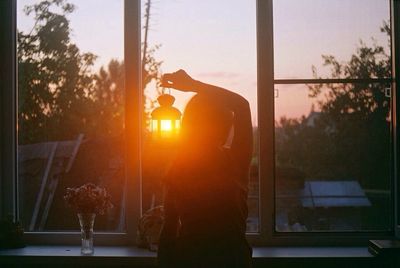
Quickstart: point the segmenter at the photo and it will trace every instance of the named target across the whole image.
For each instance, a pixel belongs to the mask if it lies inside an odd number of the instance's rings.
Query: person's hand
[[[179,70],[173,73],[168,73],[163,75],[161,81],[161,86],[164,87],[176,89],[182,91],[196,91],[196,82],[198,82],[191,77],[183,70]]]

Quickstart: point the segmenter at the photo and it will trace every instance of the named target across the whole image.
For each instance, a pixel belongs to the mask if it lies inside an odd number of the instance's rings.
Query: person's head
[[[181,132],[182,136],[181,136],[184,146],[193,146],[199,148],[209,149],[223,145],[226,141],[232,125],[233,113],[222,105],[217,102],[213,99],[206,95],[198,94],[193,96],[186,106],[183,116]]]

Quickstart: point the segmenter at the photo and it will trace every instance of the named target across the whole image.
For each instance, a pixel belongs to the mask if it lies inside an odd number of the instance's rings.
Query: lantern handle
[[[162,87],[161,93],[164,94],[165,94],[166,90],[168,90],[168,93],[167,94],[171,95],[171,88]]]

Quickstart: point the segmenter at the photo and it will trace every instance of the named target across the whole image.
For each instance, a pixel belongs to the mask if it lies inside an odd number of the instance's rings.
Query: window
[[[16,119],[9,118],[8,130],[18,142],[14,146],[2,150],[2,157],[6,155],[17,168],[8,182],[2,174],[2,183],[14,197],[3,195],[4,199],[2,214],[12,213],[23,223],[28,243],[67,243],[76,239],[79,235],[76,215],[66,209],[63,198],[66,187],[76,187],[88,182],[99,184],[107,189],[111,196],[114,207],[106,216],[97,216],[96,227],[99,244],[125,244],[135,240],[136,226],[140,213],[139,187],[134,184],[138,181],[137,170],[138,135],[132,130],[137,128],[136,111],[125,103],[138,107],[139,98],[135,96],[138,73],[134,63],[140,61],[135,52],[139,48],[138,23],[139,9],[136,1],[102,1],[99,6],[99,1],[8,1],[7,10],[11,11],[8,20],[14,23],[19,38],[12,43],[16,52],[13,61],[18,67],[18,80],[16,84],[18,95],[7,95],[9,103],[18,103],[18,107],[8,107],[16,112]],[[129,70],[130,76],[125,79],[125,70]],[[124,58],[130,59],[126,64]],[[3,144],[13,140],[5,140]]]
[[[280,93],[275,99],[275,134],[276,230],[280,232],[337,231],[391,231],[392,196],[390,191],[391,179],[391,142],[390,95],[386,96],[385,92],[390,90],[390,84],[380,83],[367,84],[361,83],[341,83],[336,84],[294,84],[276,85],[275,89]],[[291,111],[297,112],[303,109],[305,113],[298,117],[290,116]],[[310,91],[320,91],[319,96],[310,97]],[[302,102],[305,107],[301,107]]]
[[[59,213],[67,215],[62,202],[62,188],[89,182],[103,183],[112,194],[115,207],[111,214],[97,220],[98,243],[121,244],[134,243],[137,222],[142,212],[161,203],[160,174],[165,170],[167,161],[153,157],[155,152],[148,143],[149,113],[156,104],[155,99],[164,89],[157,87],[157,79],[164,72],[186,69],[194,78],[235,90],[251,101],[255,141],[250,186],[248,236],[254,245],[279,244],[303,245],[317,241],[322,244],[357,242],[372,238],[392,236],[399,221],[394,212],[395,203],[398,211],[397,155],[397,118],[398,82],[395,70],[399,69],[398,42],[393,42],[399,35],[395,22],[399,14],[398,1],[362,0],[242,1],[171,1],[153,2],[149,24],[145,21],[149,1],[69,1],[78,7],[70,14],[71,7],[51,7],[46,21],[40,21],[32,31],[34,11],[30,13],[30,19],[22,20],[21,6],[35,4],[41,1],[9,0],[7,20],[13,22],[20,32],[16,41],[12,39],[16,29],[8,27],[13,46],[8,47],[4,84],[9,86],[2,91],[2,163],[1,167],[2,203],[0,214],[17,213],[27,230],[30,241],[41,243],[64,243],[70,239],[77,239],[77,225],[72,216],[60,221]],[[182,111],[189,95],[171,91],[176,98],[176,107]],[[43,42],[44,34],[54,34],[51,42]],[[13,71],[12,64],[18,64],[18,82]],[[43,28],[49,20],[53,24],[45,32]],[[97,60],[85,51],[98,54]],[[65,12],[70,24],[60,15]],[[54,60],[59,55],[64,62]],[[72,64],[78,58],[82,64]],[[65,51],[59,51],[60,42]]]
[[[366,5],[365,1],[304,1],[293,3],[289,1],[274,1],[274,73],[276,94],[275,99],[275,165],[276,215],[275,230],[279,232],[338,231],[392,231],[392,225],[392,171],[391,126],[392,122],[391,87],[390,2],[372,0]]]
[[[110,194],[114,208],[104,216],[98,216],[96,220],[96,230],[111,232],[125,232],[125,198],[126,194],[124,108],[125,102],[123,50],[123,1],[69,1],[73,6],[53,4],[49,6],[43,2],[18,0],[17,5],[17,20],[18,38],[17,42],[18,68],[18,155],[19,217],[26,231],[52,231],[79,230],[73,211],[66,209],[63,197],[66,187],[75,187],[91,182],[105,187]]]
[[[259,2],[258,13],[265,11],[270,18],[259,18],[259,37],[258,45],[268,49],[258,51],[259,67],[259,107],[261,146],[261,190],[261,198],[268,202],[261,215],[261,225],[267,238],[275,243],[296,244],[314,243],[319,236],[320,243],[334,243],[341,237],[342,244],[348,236],[354,241],[361,237],[370,238],[377,234],[384,236],[393,232],[392,187],[394,181],[392,152],[393,106],[395,102],[391,99],[393,88],[390,37],[390,1],[370,1],[369,5],[356,1],[283,1]],[[313,232],[312,239],[304,239],[309,232]],[[366,21],[373,12],[374,18]],[[263,215],[273,215],[272,219]],[[274,125],[274,131],[269,130]]]
[[[146,18],[149,13],[149,21],[143,20],[142,39],[147,48],[145,69],[142,73],[157,77],[151,80],[146,77],[142,78],[144,90],[146,130],[143,136],[143,211],[147,210],[162,203],[163,198],[161,185],[162,177],[173,156],[174,146],[162,146],[149,135],[149,125],[150,113],[154,106],[158,105],[156,101],[158,94],[169,93],[175,97],[175,105],[182,113],[187,102],[194,94],[160,88],[157,83],[161,74],[184,69],[195,79],[229,89],[242,95],[249,101],[251,108],[254,133],[254,153],[252,161],[248,202],[249,214],[247,225],[248,232],[256,233],[259,229],[258,160],[257,139],[257,82],[256,71],[257,67],[256,48],[256,1],[231,0],[217,1],[171,1],[155,2],[142,0],[142,18]],[[154,61],[160,63],[155,72],[151,68]]]

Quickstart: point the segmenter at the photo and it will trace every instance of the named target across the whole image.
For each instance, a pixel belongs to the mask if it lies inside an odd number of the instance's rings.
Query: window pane
[[[67,2],[57,1],[18,0],[18,161],[19,213],[26,231],[44,231],[79,230],[77,214],[67,207],[63,199],[67,187],[76,187],[91,182],[106,188],[111,197],[114,207],[104,215],[98,215],[95,224],[96,231],[125,231],[124,203],[125,187],[124,102],[123,33],[123,0],[71,0]]]
[[[155,98],[162,93],[162,89],[156,85],[162,73],[170,73],[182,68],[197,80],[227,88],[240,94],[250,102],[255,136],[256,134],[257,110],[256,72],[256,1],[235,0],[203,1],[175,1],[169,0],[153,2],[150,11],[149,31],[147,33],[146,49],[148,60],[146,71],[150,70],[153,61],[161,63],[154,73],[155,79],[149,80],[145,78],[144,91],[146,102],[145,112],[147,121],[143,152],[143,210],[162,204],[162,179],[172,158],[173,148],[169,148],[162,145],[156,145],[149,134],[150,128],[149,120],[151,111],[158,105]],[[249,207],[248,231],[254,232],[258,231],[258,157],[255,149],[254,152],[248,203]],[[194,94],[166,90],[165,93],[171,93],[176,99],[174,106],[183,112],[186,103]],[[142,40],[146,40],[146,1],[142,1],[142,23],[144,27],[142,31]]]
[[[276,220],[276,231],[281,232],[326,231],[385,231],[391,229],[392,202],[391,189],[391,138],[390,101],[388,85],[382,84],[348,84],[308,85],[296,84],[294,85],[275,85],[278,92],[275,102],[275,112]]]
[[[387,61],[390,54],[389,33],[380,30],[386,24],[390,22],[390,0],[303,0],[298,1],[288,0],[274,0],[273,4],[274,20],[274,45],[275,79],[313,78],[317,76],[332,78],[345,77],[359,78],[378,77],[390,77],[390,66],[385,64],[382,69],[371,72],[368,67],[372,64],[369,54],[377,54],[379,61]],[[335,77],[329,66],[324,66],[324,62],[334,59],[322,57],[332,55],[340,63],[350,61],[357,48],[361,49],[357,53],[363,55],[361,63],[353,59],[352,63],[364,71],[360,73],[347,73],[342,69]],[[316,66],[317,74],[313,75],[312,66]],[[370,52],[367,47],[373,48]]]

